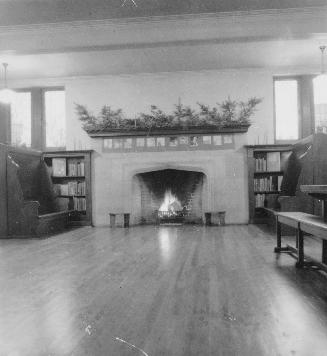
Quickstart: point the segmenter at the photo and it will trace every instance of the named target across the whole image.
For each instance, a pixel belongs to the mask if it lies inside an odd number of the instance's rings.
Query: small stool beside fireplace
[[[130,223],[130,214],[128,213],[120,213],[117,212],[113,213],[109,213],[110,221],[110,226],[111,228],[115,227],[119,227],[128,228]]]
[[[225,218],[226,212],[224,211],[220,211],[218,212],[205,212],[205,225],[209,226],[211,225],[215,225],[224,226],[225,224]]]

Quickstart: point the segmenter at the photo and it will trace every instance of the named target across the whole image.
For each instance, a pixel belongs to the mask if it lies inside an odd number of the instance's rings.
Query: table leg
[[[327,240],[322,240],[322,263],[323,263],[327,265]]]
[[[300,268],[303,267],[304,263],[304,244],[303,233],[299,226],[297,230],[297,235],[296,237],[297,239],[298,253],[296,267]]]
[[[324,221],[325,222],[327,222],[327,210],[326,206],[327,207],[326,203],[327,201],[325,200],[323,200],[322,203],[322,213]]]
[[[276,232],[277,244],[274,250],[274,252],[280,252],[281,250],[281,224],[278,220],[278,215],[276,218]]]

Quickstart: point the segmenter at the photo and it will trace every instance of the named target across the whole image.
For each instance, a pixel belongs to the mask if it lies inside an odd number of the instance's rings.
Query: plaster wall
[[[173,72],[169,73],[140,74],[121,76],[112,76],[81,78],[70,80],[64,84],[66,89],[67,139],[67,149],[87,149],[91,147],[91,141],[83,130],[75,112],[75,103],[86,105],[88,109],[94,113],[98,113],[104,104],[111,105],[114,109],[122,108],[127,116],[132,117],[141,112],[148,112],[153,103],[165,111],[172,111],[179,98],[183,104],[196,107],[198,102],[213,105],[224,100],[229,96],[235,100],[247,100],[251,97],[256,96],[264,99],[252,119],[253,123],[249,130],[247,137],[247,144],[268,143],[273,143],[274,138],[273,109],[273,80],[272,73],[268,71],[252,70],[231,70],[225,71]]]

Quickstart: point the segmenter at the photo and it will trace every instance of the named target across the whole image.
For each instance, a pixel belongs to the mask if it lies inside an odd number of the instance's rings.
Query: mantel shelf
[[[123,137],[146,136],[158,136],[181,135],[204,134],[223,134],[242,133],[246,133],[250,125],[246,124],[233,127],[219,127],[207,126],[205,127],[201,126],[195,127],[197,126],[182,128],[183,127],[165,128],[155,128],[147,130],[143,129],[112,129],[109,131],[89,131],[88,135],[93,138],[104,137]]]

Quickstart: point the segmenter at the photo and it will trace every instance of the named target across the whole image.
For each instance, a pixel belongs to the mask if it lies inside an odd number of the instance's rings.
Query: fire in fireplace
[[[160,207],[158,211],[158,214],[159,222],[182,222],[184,217],[184,215],[186,212],[186,207],[183,208],[181,204],[176,195],[174,195],[171,191],[171,189],[167,189],[165,193],[163,202]]]
[[[139,213],[140,222],[143,223],[201,223],[203,214],[202,207],[202,197],[204,174],[200,172],[180,170],[176,169],[161,170],[138,174],[135,177],[135,196],[139,203],[140,212]]]

